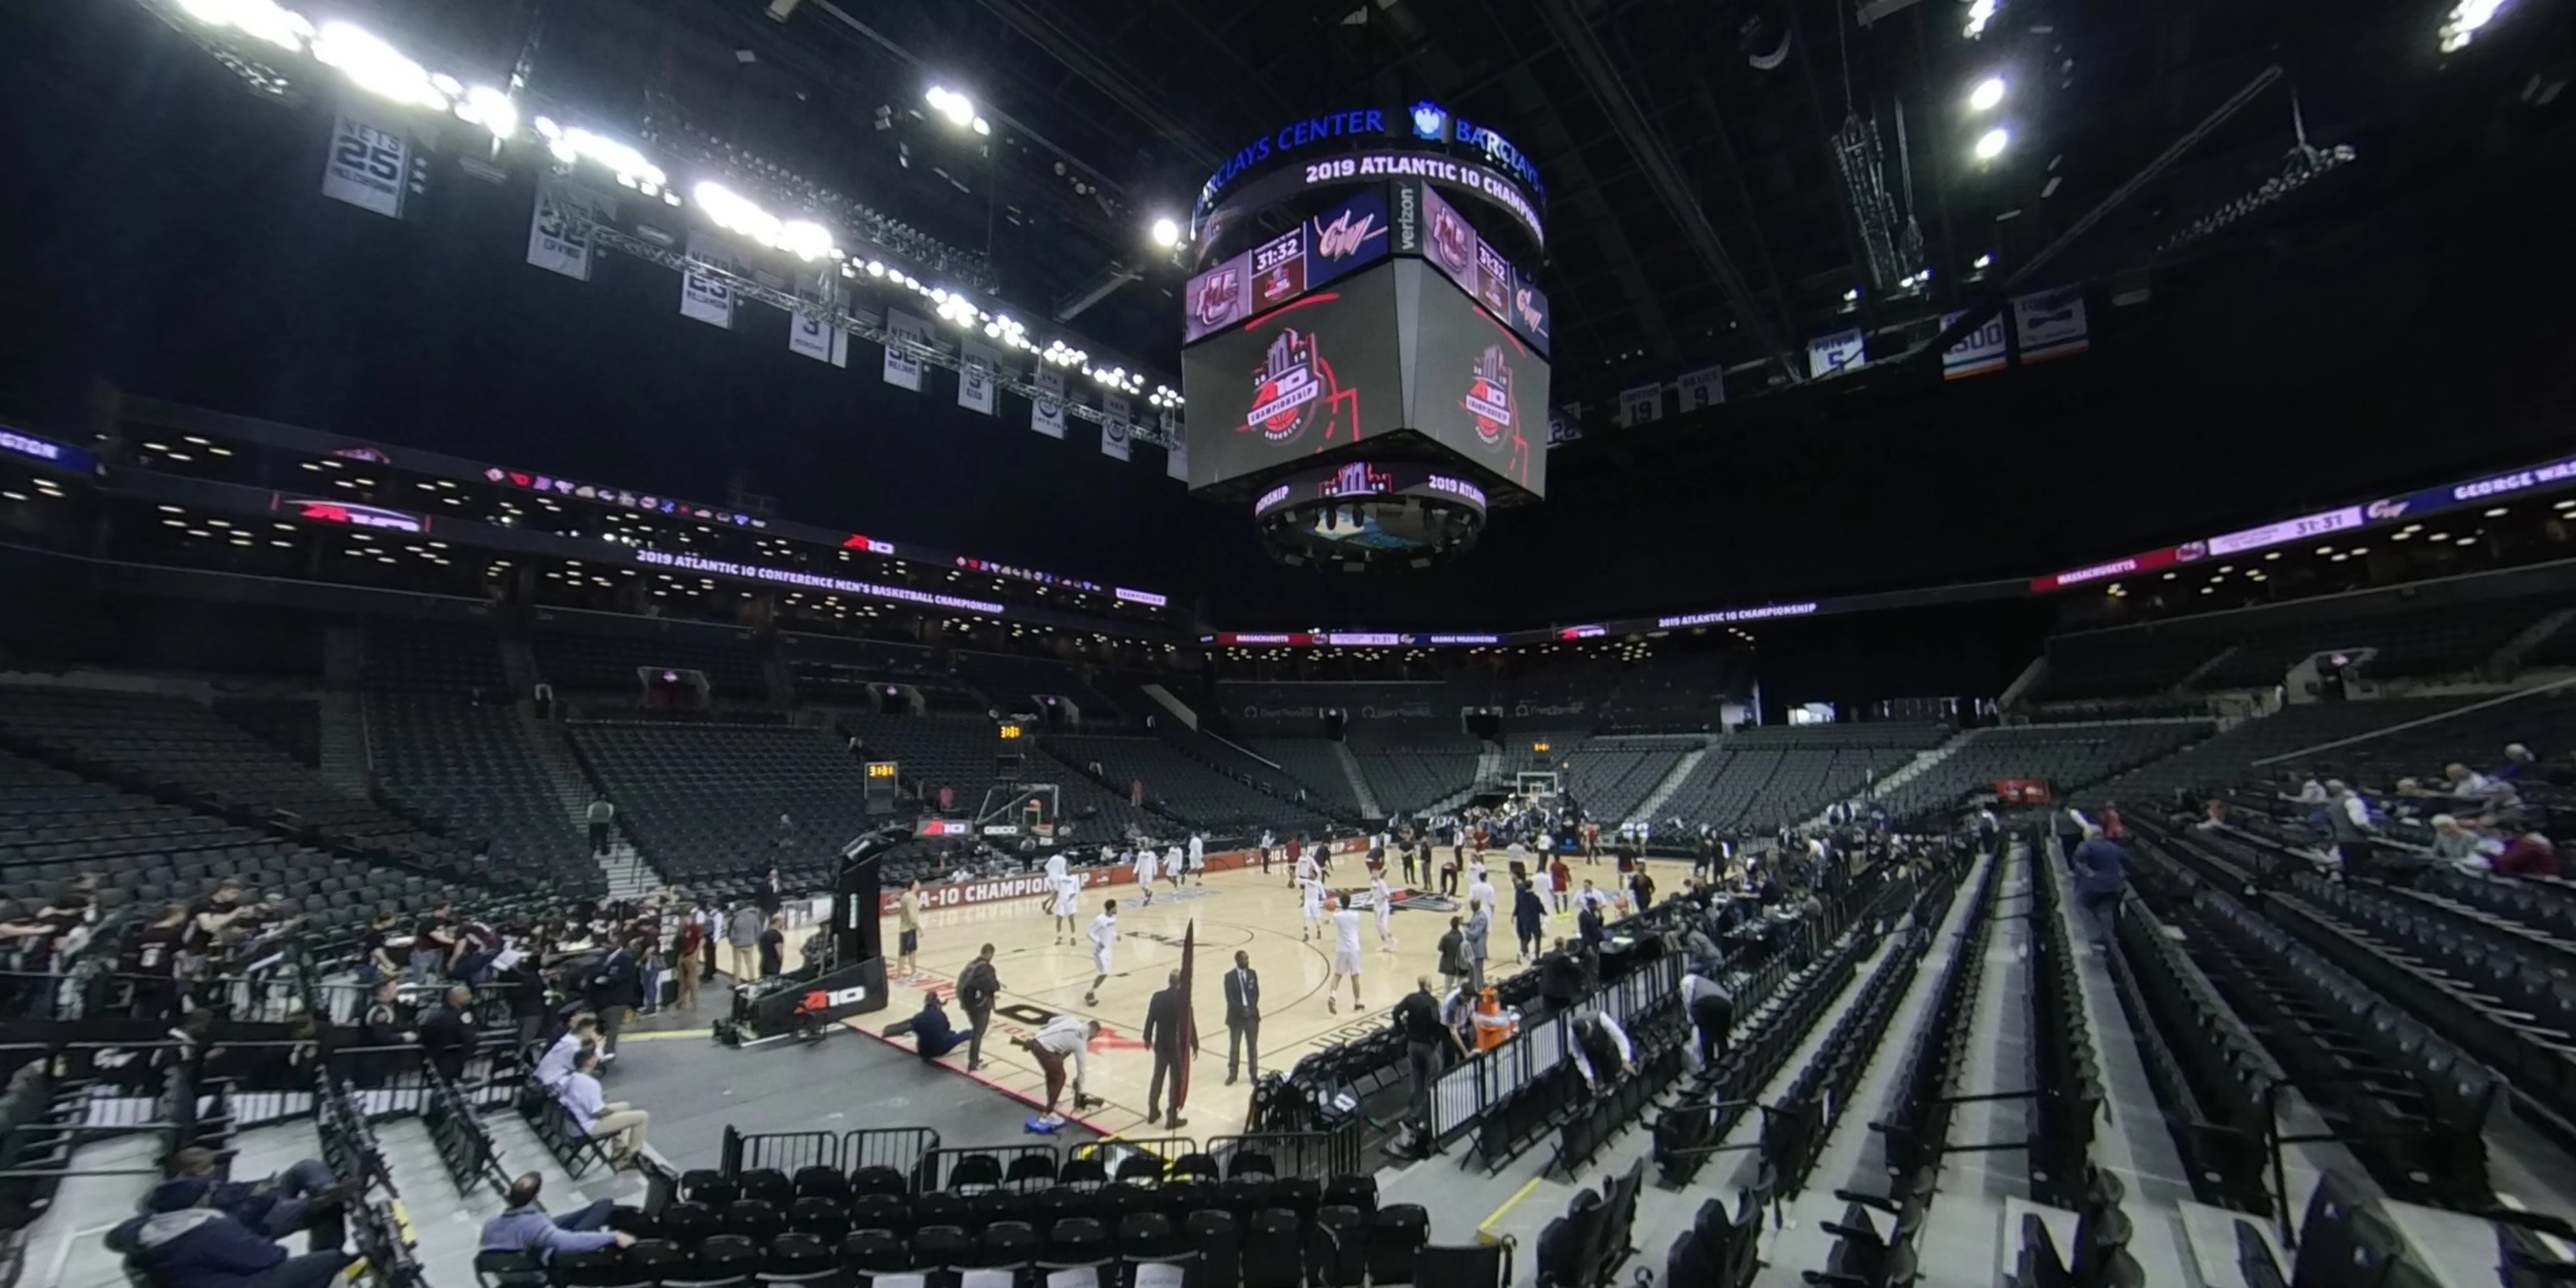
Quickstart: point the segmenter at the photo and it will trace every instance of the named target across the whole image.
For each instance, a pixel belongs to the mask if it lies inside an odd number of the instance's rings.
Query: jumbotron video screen
[[[1396,259],[1270,310],[1185,351],[1182,364],[1190,403],[1190,485],[1196,490],[1410,430],[1536,497],[1545,495],[1544,427],[1549,385],[1548,362],[1524,339],[1420,259]]]

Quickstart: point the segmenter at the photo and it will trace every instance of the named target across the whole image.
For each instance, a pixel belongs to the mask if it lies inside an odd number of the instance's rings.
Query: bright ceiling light
[[[1991,160],[2001,155],[2010,142],[2009,132],[2000,126],[1987,131],[1978,138],[1974,145],[1974,155],[1981,160]]]
[[[1974,87],[1968,99],[1971,110],[1980,112],[1992,109],[2000,103],[2005,95],[2006,85],[2001,77],[1989,77]]]
[[[191,16],[212,26],[230,26],[253,37],[292,51],[301,51],[304,42],[314,35],[313,25],[300,14],[282,8],[270,0],[179,0],[180,7]]]
[[[1158,247],[1171,248],[1179,243],[1181,232],[1176,221],[1167,216],[1156,218],[1151,227],[1151,235],[1154,242]]]
[[[1980,254],[1973,263],[1973,267],[1980,270],[1986,269],[1992,266],[1994,259],[1992,253]]]
[[[1980,38],[1995,16],[1999,6],[1999,0],[1971,0],[1967,19],[1963,27],[1963,35],[1970,39]]]
[[[392,101],[444,112],[451,106],[447,97],[432,83],[428,71],[382,39],[350,23],[335,21],[323,23],[313,39],[313,53],[318,61],[342,71],[357,87]]]
[[[2454,52],[2465,47],[2504,5],[2504,0],[2459,0],[2440,30],[2440,47],[2443,52]]]
[[[506,140],[514,136],[518,127],[517,108],[507,95],[496,89],[478,85],[465,90],[454,110],[459,119],[482,126],[496,139]]]
[[[977,118],[974,104],[966,95],[935,85],[925,92],[925,98],[934,112],[959,128],[971,128]]]

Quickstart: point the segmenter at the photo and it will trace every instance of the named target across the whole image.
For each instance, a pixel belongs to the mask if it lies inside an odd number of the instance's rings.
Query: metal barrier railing
[[[1252,1134],[1209,1138],[1205,1150],[1216,1160],[1223,1175],[1231,1176],[1250,1155],[1267,1155],[1272,1162],[1272,1174],[1281,1178],[1305,1178],[1325,1180],[1337,1175],[1365,1174],[1360,1158],[1362,1122],[1356,1119],[1325,1131]]]
[[[1527,1023],[1512,1038],[1440,1074],[1433,1082],[1430,1105],[1434,1134],[1445,1142],[1460,1134],[1491,1109],[1567,1057],[1571,1012],[1558,1012]],[[1573,1010],[1599,1009],[1625,1028],[1649,1011],[1677,997],[1683,964],[1677,956],[1668,955],[1652,960],[1578,1002]]]
[[[820,1165],[847,1175],[867,1167],[890,1167],[916,1185],[925,1159],[941,1148],[937,1131],[922,1127],[855,1129],[839,1134],[824,1132],[746,1133],[727,1127],[720,1150],[720,1167],[727,1176],[736,1176],[749,1169],[773,1168],[791,1175],[801,1168]]]
[[[843,1164],[842,1136],[826,1131],[746,1134],[727,1126],[721,1147],[720,1168],[728,1176],[738,1176],[746,1170],[770,1168],[792,1175],[806,1166],[824,1166],[845,1174],[851,1169]]]
[[[840,1171],[854,1173],[864,1167],[889,1166],[907,1177],[917,1177],[928,1157],[941,1147],[940,1133],[925,1127],[854,1129],[842,1137]]]

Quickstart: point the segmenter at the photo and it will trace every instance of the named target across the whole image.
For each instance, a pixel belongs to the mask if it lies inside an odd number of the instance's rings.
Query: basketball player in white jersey
[[[1082,888],[1081,879],[1066,873],[1055,878],[1052,894],[1052,911],[1059,944],[1068,943],[1080,930],[1077,922],[1079,893]]]
[[[1336,897],[1331,922],[1334,934],[1333,976],[1337,980],[1344,977],[1349,978],[1354,1012],[1364,1009],[1360,997],[1360,977],[1362,965],[1361,930],[1361,914],[1349,905],[1347,897]],[[1338,1004],[1328,984],[1327,997],[1328,1012],[1338,1013]]]
[[[1324,916],[1324,885],[1320,874],[1301,862],[1300,873],[1297,879],[1301,894],[1302,915],[1301,942],[1316,934]]]
[[[1095,969],[1095,982],[1083,998],[1086,1005],[1097,1005],[1097,989],[1110,976],[1113,960],[1113,951],[1119,937],[1116,925],[1117,900],[1111,899],[1104,902],[1104,909],[1091,923],[1088,932]]]
[[[1552,877],[1548,864],[1540,863],[1530,873],[1530,879],[1544,915],[1555,916],[1558,910]]]
[[[1176,891],[1180,886],[1186,874],[1184,849],[1175,843],[1165,851],[1160,871],[1164,878],[1170,882]]]
[[[1157,876],[1158,856],[1150,844],[1139,846],[1134,859],[1134,871],[1136,880],[1142,894],[1142,906],[1150,906],[1153,899],[1153,883]]]
[[[1383,951],[1394,951],[1397,947],[1397,941],[1391,930],[1392,902],[1391,890],[1386,879],[1384,867],[1380,866],[1373,875],[1371,890],[1375,903],[1376,927]]]
[[[1205,837],[1193,832],[1188,841],[1188,870],[1200,885],[1204,885],[1205,857]]]

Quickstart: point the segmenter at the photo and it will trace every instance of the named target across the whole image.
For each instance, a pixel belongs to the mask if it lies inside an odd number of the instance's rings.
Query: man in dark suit
[[[1235,967],[1224,976],[1224,992],[1229,1040],[1229,1070],[1227,1085],[1235,1084],[1244,1056],[1249,1056],[1253,1079],[1259,1078],[1257,1045],[1260,1017],[1258,976],[1249,963],[1248,953],[1240,950],[1234,956]]]
[[[1183,1021],[1184,1000],[1180,987],[1180,972],[1172,971],[1168,977],[1167,988],[1154,994],[1149,1002],[1141,1036],[1152,1056],[1153,1067],[1148,1096],[1148,1124],[1162,1123],[1161,1104],[1167,1080],[1171,1083],[1174,1110],[1165,1126],[1176,1130],[1186,1125],[1179,1106],[1186,1100],[1188,1087],[1187,1063],[1193,1054],[1186,1026]]]
[[[757,903],[764,915],[776,916],[783,906],[785,883],[779,868],[773,865],[761,880],[758,890]]]
[[[588,985],[586,1001],[590,1010],[598,1016],[603,1063],[614,1058],[622,1025],[641,998],[641,976],[632,947],[620,942],[594,970]]]
[[[462,1081],[466,1063],[477,1042],[477,1034],[468,1010],[472,1000],[472,989],[459,984],[449,989],[442,1003],[422,1016],[416,1035],[427,1062],[452,1083]]]

